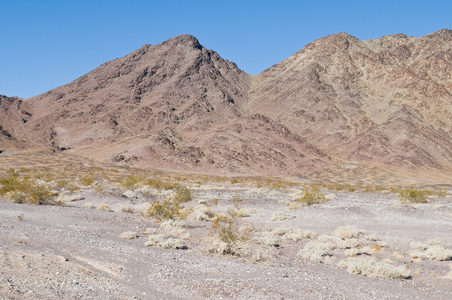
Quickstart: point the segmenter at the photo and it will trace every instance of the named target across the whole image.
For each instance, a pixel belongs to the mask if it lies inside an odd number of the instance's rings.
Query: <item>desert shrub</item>
[[[272,190],[284,190],[297,184],[294,184],[296,183],[280,180],[281,179],[276,180],[272,180],[268,179],[264,181],[258,186],[260,187],[264,186]]]
[[[239,225],[238,218],[234,216],[222,214],[218,212],[212,220],[212,224],[209,228],[210,233],[229,245],[233,245],[240,241],[241,242],[248,240],[248,235],[244,233],[239,231]]]
[[[181,213],[180,211],[182,208],[179,202],[176,202],[172,199],[167,199],[163,200],[158,200],[151,204],[151,206],[142,211],[142,215],[149,217],[153,217],[160,221],[170,219],[174,219],[180,217]]]
[[[279,229],[272,230],[268,233],[279,237],[280,237],[284,239],[289,239],[295,241],[301,240],[307,238],[305,239],[310,239],[315,237],[315,233],[308,230],[304,230],[299,228],[291,229],[293,228],[277,228]]]
[[[4,177],[0,178],[0,196],[3,196],[6,200],[11,201],[17,203],[21,203],[41,205],[54,205],[59,204],[55,199],[59,194],[52,191],[45,185],[38,184],[33,180],[28,177],[20,178],[18,173],[11,168]]]
[[[165,182],[159,179],[153,178],[151,178],[144,181],[144,184],[150,187],[160,190],[175,190],[181,186],[179,183],[175,182]]]
[[[416,189],[413,187],[409,187],[411,188],[401,189],[399,190],[399,194],[403,203],[428,203],[428,199],[427,201],[428,196],[432,194],[432,191],[421,189]]]
[[[440,245],[428,245],[416,242],[412,242],[410,247],[417,249],[408,253],[410,257],[415,258],[426,259],[430,260],[445,261],[452,260],[452,250],[447,249]]]
[[[191,189],[187,188],[184,186],[178,186],[180,187],[176,188],[176,192],[174,196],[173,197],[173,201],[177,203],[184,203],[189,202],[192,200],[192,196]]]
[[[214,207],[218,205],[219,199],[215,198],[216,199],[212,199],[204,203],[207,207]]]
[[[121,181],[121,183],[120,183],[123,188],[127,190],[134,190],[143,180],[143,178],[139,176],[133,175],[128,175],[126,178]]]
[[[0,180],[0,186],[1,184],[0,191],[0,195],[2,196],[7,193],[10,192],[20,190],[21,184],[21,180],[19,176],[19,173],[17,172],[13,169],[9,169],[6,173],[6,176],[1,177]]]
[[[239,183],[239,179],[237,178],[234,178],[230,179],[230,181],[231,184],[235,184]]]
[[[352,185],[348,184],[338,184],[334,183],[336,184],[327,184],[321,185],[324,187],[329,190],[339,191],[343,191],[352,192],[356,191],[356,187]]]
[[[188,215],[187,219],[193,221],[210,221],[214,216],[215,218],[215,213],[212,209],[211,207],[203,206],[197,206],[192,209],[192,210],[190,214]]]
[[[364,192],[376,192],[385,190],[385,188],[381,186],[374,186],[366,185],[364,186],[360,186],[361,190]]]
[[[322,263],[329,262],[333,254],[332,250],[334,250],[336,245],[332,242],[310,241],[298,253],[298,255],[317,263]]]
[[[291,214],[285,213],[276,213],[271,217],[271,221],[280,221],[289,220],[295,218],[296,216]]]
[[[343,239],[357,238],[362,231],[357,228],[356,226],[352,226],[348,225],[349,226],[342,226],[337,228],[333,233],[335,236],[340,238]]]
[[[448,192],[447,189],[443,188],[437,188],[435,192],[435,196],[436,195],[440,197],[444,197],[447,196]]]
[[[138,232],[131,231],[127,231],[122,233],[119,235],[119,238],[124,239],[134,239],[138,236],[137,233]]]
[[[310,206],[316,204],[318,204],[325,200],[325,197],[317,186],[313,186],[310,190],[305,190],[304,195],[300,198],[294,200],[306,206]]]
[[[79,182],[82,186],[86,186],[87,187],[91,186],[94,182],[95,181],[93,176],[89,175],[88,175],[81,177],[79,181]]]
[[[187,248],[184,244],[183,240],[166,236],[157,232],[154,233],[150,235],[149,236],[147,242],[144,244],[147,246],[162,247],[168,249],[185,249]]]
[[[240,206],[243,201],[240,197],[234,196],[232,200],[234,207],[228,209],[227,214],[217,213],[212,220],[212,224],[207,228],[212,236],[224,244],[221,249],[222,254],[227,254],[236,255],[239,253],[238,248],[249,240],[252,230],[249,228],[242,226],[239,215]]]
[[[133,213],[134,213],[134,211],[133,207],[124,205],[122,205],[115,209],[116,212]]]
[[[411,277],[410,270],[403,266],[395,266],[389,263],[378,261],[372,258],[357,258],[357,259],[342,261],[337,265],[347,270],[351,274],[361,274],[365,276],[374,277],[389,277],[403,279],[407,279]]]
[[[277,237],[269,235],[265,235],[262,239],[264,244],[270,246],[275,247],[279,247],[280,243],[280,239]]]
[[[88,202],[84,203],[83,207],[85,208],[92,209],[96,209],[96,205],[91,202]]]
[[[97,208],[98,210],[111,211],[111,209],[109,205],[105,203],[98,205]]]
[[[56,182],[55,187],[60,190],[66,190],[72,192],[76,191],[78,189],[74,182],[70,181],[72,180],[67,179],[63,178],[65,179],[58,179]]]
[[[169,238],[164,240],[159,244],[164,248],[169,249],[182,249],[187,248],[184,246],[184,242],[180,239],[173,238]]]
[[[166,237],[181,239],[187,239],[190,237],[190,233],[186,230],[186,225],[185,221],[168,219],[168,220],[162,222],[160,225],[161,228],[165,234]]]

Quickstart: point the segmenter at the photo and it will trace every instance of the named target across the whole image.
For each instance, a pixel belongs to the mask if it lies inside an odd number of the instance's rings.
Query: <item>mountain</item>
[[[201,46],[193,36],[182,35],[155,46],[146,45],[127,56],[106,63],[94,70],[70,83],[41,95],[29,99],[36,116],[29,125],[35,130],[36,143],[46,142],[66,147],[74,147],[104,140],[113,141],[119,137],[135,135],[142,132],[155,131],[174,125],[188,131],[196,131],[232,118],[240,117],[247,99],[247,91],[249,87],[249,76],[232,63],[223,59],[216,53]]]
[[[27,144],[27,140],[21,128],[25,124],[31,119],[32,115],[28,106],[28,104],[21,99],[16,97],[7,97],[3,95],[0,95],[0,151],[4,151],[6,149],[24,148]]]
[[[249,93],[251,110],[274,119],[309,141],[335,156],[361,161],[378,161],[384,164],[406,167],[423,166],[440,168],[451,163],[450,148],[452,129],[452,30],[442,30],[426,36],[417,38],[397,34],[374,40],[361,41],[345,32],[318,39],[287,59],[256,76]]]
[[[106,162],[148,168],[156,168],[218,174],[253,174],[274,175],[331,173],[352,168],[375,170],[427,170],[444,173],[452,169],[452,31],[444,29],[422,37],[410,37],[400,34],[362,41],[346,33],[339,33],[315,40],[287,59],[254,76],[249,75],[211,50],[205,49],[194,36],[182,35],[157,45],[146,45],[126,56],[107,62],[70,83],[26,100],[1,96],[0,101],[0,148],[58,147],[71,153]]]
[[[248,108],[248,92],[251,82],[251,76],[242,71],[233,63],[223,59],[214,51],[205,49],[194,36],[182,35],[155,46],[147,45],[126,56],[106,63],[68,84],[27,100],[33,111],[33,119],[25,126],[33,144],[70,148],[72,152],[107,162],[126,163],[143,167],[187,170],[229,174],[257,174],[261,173],[276,174],[287,173],[288,169],[298,173],[308,169],[319,169],[331,164],[329,156],[286,129],[262,116],[251,114]]]

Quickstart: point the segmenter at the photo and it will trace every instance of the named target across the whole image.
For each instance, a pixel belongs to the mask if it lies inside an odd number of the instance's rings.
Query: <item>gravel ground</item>
[[[411,279],[396,279],[384,277],[368,277],[358,274],[351,274],[336,265],[340,260],[347,259],[339,250],[335,252],[331,263],[318,263],[297,256],[297,252],[305,246],[308,240],[281,240],[278,247],[267,246],[268,259],[254,264],[245,258],[208,254],[204,252],[207,221],[186,221],[190,238],[186,239],[187,249],[179,250],[145,246],[147,227],[159,228],[157,223],[140,216],[139,211],[145,201],[138,197],[127,198],[107,192],[97,193],[86,191],[82,193],[83,199],[60,206],[35,206],[0,202],[0,299],[229,299],[452,299],[452,275],[449,261],[419,260],[408,257],[412,241],[427,243],[432,240],[448,249],[452,249],[452,199],[445,197],[428,204],[402,205],[395,195],[387,193],[334,193],[326,203],[287,211],[286,204],[297,194],[296,190],[277,191],[220,184],[193,187],[196,197],[188,206],[195,206],[201,200],[219,199],[215,211],[226,211],[231,204],[230,198],[237,194],[244,199],[242,207],[252,213],[240,220],[245,224],[251,224],[261,232],[277,228],[300,228],[320,234],[331,234],[338,226],[353,225],[362,230],[361,236],[374,235],[386,244],[384,251],[375,255],[380,260],[386,259],[411,270]],[[111,207],[112,211],[83,208],[88,202],[96,206],[105,203]],[[294,218],[281,221],[270,221],[276,213],[290,214]],[[118,237],[124,231],[136,231],[137,239],[122,239]],[[126,205],[134,209],[135,213],[117,212],[119,205]]]

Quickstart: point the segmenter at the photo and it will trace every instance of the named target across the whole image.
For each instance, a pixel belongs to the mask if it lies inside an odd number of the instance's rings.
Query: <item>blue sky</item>
[[[157,44],[183,33],[195,35],[206,48],[215,50],[224,58],[232,61],[249,74],[256,74],[288,57],[317,38],[340,32],[346,32],[361,39],[379,38],[384,35],[399,33],[416,36],[421,36],[445,28],[452,29],[452,1],[420,1],[416,0],[406,1],[365,1],[323,1],[262,0],[254,1],[199,1],[103,0],[0,0],[0,94],[27,98],[47,91],[69,82],[97,67],[104,62],[123,56],[147,44]]]

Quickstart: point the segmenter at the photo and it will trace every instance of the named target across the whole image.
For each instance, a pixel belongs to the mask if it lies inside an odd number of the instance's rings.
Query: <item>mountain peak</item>
[[[187,34],[183,34],[178,36],[177,36],[166,41],[162,44],[168,43],[178,45],[186,45],[186,46],[195,48],[201,50],[203,47],[199,42],[197,38],[191,35]]]
[[[426,37],[433,38],[438,38],[440,39],[449,41],[452,40],[452,30],[448,29],[442,29],[433,33],[426,35]]]

